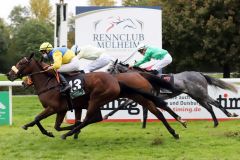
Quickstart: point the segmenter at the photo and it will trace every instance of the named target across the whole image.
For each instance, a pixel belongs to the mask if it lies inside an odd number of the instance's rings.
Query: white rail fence
[[[0,81],[0,87],[6,86],[8,87],[8,100],[4,99],[0,99],[0,102],[3,106],[3,101],[6,102],[6,101],[10,104],[5,104],[7,105],[7,109],[6,107],[1,107],[0,110],[1,111],[0,114],[0,120],[4,121],[8,121],[10,126],[11,124],[12,126],[12,87],[16,86],[20,86],[22,85],[22,81],[17,81],[13,82],[9,81]],[[5,115],[8,113],[10,115]],[[6,98],[7,98],[7,97],[3,97]],[[1,94],[1,90],[0,92]],[[1,122],[0,124],[2,124]]]

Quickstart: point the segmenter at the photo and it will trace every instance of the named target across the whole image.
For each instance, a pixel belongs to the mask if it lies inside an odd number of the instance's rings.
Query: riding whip
[[[124,63],[130,59],[131,57],[132,59],[132,56],[138,51],[134,51],[127,59],[122,62],[123,63]]]

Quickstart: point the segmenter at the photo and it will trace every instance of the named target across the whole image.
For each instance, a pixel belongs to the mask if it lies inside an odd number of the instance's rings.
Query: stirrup
[[[163,88],[161,88],[160,91],[160,93],[164,94],[168,94],[173,93],[171,91]]]

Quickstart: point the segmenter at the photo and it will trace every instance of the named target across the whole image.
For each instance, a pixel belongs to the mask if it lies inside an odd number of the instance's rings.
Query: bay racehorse
[[[82,96],[73,99],[73,102],[75,111],[80,113],[82,108],[87,108],[87,113],[85,118],[82,123],[78,123],[67,129],[73,129],[62,136],[63,139],[74,134],[79,132],[81,128],[86,126],[91,123],[97,122],[102,120],[100,108],[107,103],[121,97],[124,97],[132,99],[143,106],[148,108],[159,120],[161,120],[168,130],[175,138],[179,138],[179,135],[175,133],[174,129],[170,127],[163,115],[155,106],[163,106],[167,107],[165,102],[161,98],[154,96],[148,92],[139,89],[137,84],[135,82],[135,88],[127,85],[111,75],[107,73],[101,72],[94,72],[94,73],[83,74],[85,84],[84,85],[84,89],[86,93]],[[66,99],[60,94],[59,83],[55,77],[55,72],[49,71],[44,70],[45,63],[37,61],[33,58],[34,54],[29,57],[25,57],[19,61],[16,65],[11,68],[7,75],[8,79],[12,81],[18,78],[25,76],[30,76],[34,84],[34,87],[38,94],[39,99],[45,109],[38,115],[37,115],[33,121],[23,126],[24,129],[28,129],[36,124],[42,133],[50,137],[54,137],[52,133],[45,130],[39,121],[53,114],[57,114],[55,125],[55,129],[59,122],[61,124],[68,108]],[[140,84],[147,88],[151,88],[150,82],[145,84]]]
[[[159,96],[165,100],[171,98],[175,97],[183,93],[187,94],[188,95],[193,99],[196,101],[210,113],[213,119],[214,123],[214,127],[218,126],[218,121],[212,108],[212,105],[220,109],[226,116],[231,117],[235,117],[239,116],[235,113],[231,113],[226,110],[217,100],[215,100],[209,96],[208,91],[208,85],[210,85],[231,91],[237,93],[237,90],[235,86],[231,84],[225,82],[219,79],[213,78],[202,73],[193,71],[187,71],[179,73],[175,74],[172,74],[174,81],[174,86],[175,90],[172,90],[171,93],[163,94],[160,93],[160,86],[156,83],[151,83],[154,87]],[[108,68],[108,72],[112,74],[116,74],[128,72],[150,72],[148,71],[138,67],[136,67],[129,69],[128,65],[126,64],[119,63],[116,61],[113,65]],[[142,117],[144,117],[143,123],[146,124],[147,115],[146,115]],[[116,112],[118,109],[117,107],[112,113],[108,114],[111,115]],[[147,114],[146,110],[143,114]],[[106,118],[109,116],[107,115],[104,117]]]

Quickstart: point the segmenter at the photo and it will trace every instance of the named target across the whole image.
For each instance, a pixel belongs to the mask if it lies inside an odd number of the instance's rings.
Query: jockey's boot
[[[61,85],[60,91],[61,93],[65,93],[70,91],[71,87],[65,78],[62,74],[59,74]]]
[[[68,104],[68,109],[72,111],[73,111],[73,104],[71,99],[70,92],[71,87],[65,78],[62,74],[59,74],[61,85],[60,89],[60,93],[64,96],[65,96]]]

